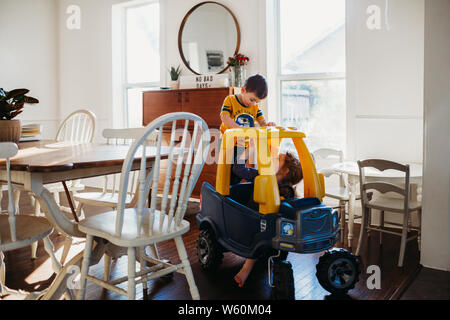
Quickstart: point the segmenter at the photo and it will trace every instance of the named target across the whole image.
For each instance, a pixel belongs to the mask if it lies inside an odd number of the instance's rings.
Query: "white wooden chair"
[[[78,142],[82,143],[85,142],[92,142],[94,136],[96,123],[96,117],[94,113],[88,110],[77,110],[69,115],[62,123],[59,128],[56,135],[55,140],[59,141]],[[67,181],[65,182],[67,189],[66,191],[63,183],[53,183],[45,186],[54,197],[56,202],[60,207],[62,211],[72,213],[72,209],[68,207],[60,206],[60,193],[65,191],[67,196],[73,197],[75,193],[84,190],[85,186],[81,184],[81,180],[76,180],[74,181]],[[39,202],[35,200],[34,196],[31,193],[32,199],[32,203],[34,207],[36,216],[42,215]],[[31,255],[32,259],[36,259],[37,243],[33,243],[32,246]],[[19,195],[16,195],[16,203],[18,205]]]
[[[346,220],[346,206],[349,201],[349,189],[347,183],[346,177],[342,174],[326,168],[333,164],[344,162],[344,156],[342,151],[328,148],[323,148],[315,151],[312,154],[313,159],[319,172],[323,174],[326,179],[325,196],[339,201],[339,207],[338,205],[340,219],[341,239],[343,239],[344,235]],[[339,186],[330,186],[330,180],[332,176],[337,176],[339,180]],[[356,194],[355,196],[358,201],[361,197],[360,194]],[[326,167],[321,166],[321,162],[326,162]],[[354,216],[357,218],[360,216]]]
[[[13,187],[11,183],[10,162],[10,158],[17,154],[18,148],[16,144],[7,142],[5,143],[0,143],[0,159],[6,159],[6,165],[8,193],[8,209],[6,213],[0,212],[0,296],[11,294],[17,294],[18,292],[10,289],[5,286],[5,271],[4,256],[3,252],[14,250],[28,246],[34,242],[43,239],[47,253],[51,256],[53,264],[57,263],[53,251],[53,245],[48,237],[52,233],[53,228],[46,218],[27,215],[16,215],[16,209],[13,198]]]
[[[60,141],[75,142],[84,143],[93,141],[96,124],[96,117],[94,113],[88,110],[77,110],[68,116],[59,127],[55,140]],[[74,181],[66,181],[67,187],[72,197],[77,192],[84,190],[85,186],[81,184],[81,180],[76,180]],[[59,192],[66,192],[62,183],[57,183],[55,184],[46,185],[46,187],[50,192],[54,194],[56,202],[60,205],[59,196]],[[60,206],[63,211],[71,212],[70,208]]]
[[[208,128],[204,120],[198,116],[190,113],[171,113],[160,117],[152,122],[146,127],[143,135],[132,144],[122,168],[120,183],[119,205],[117,210],[86,218],[79,223],[79,230],[86,233],[86,244],[81,272],[81,288],[79,298],[85,299],[86,280],[90,280],[103,287],[128,297],[128,299],[135,299],[135,287],[137,283],[142,283],[145,291],[149,280],[175,272],[180,272],[186,276],[190,291],[193,299],[199,299],[199,294],[194,279],[182,237],[190,228],[189,222],[183,219],[187,208],[187,203],[208,155],[210,136]],[[127,248],[128,262],[128,276],[119,279],[108,281],[101,280],[88,274],[94,237],[98,237],[106,240],[117,246]],[[169,239],[174,239],[181,263],[174,265],[162,260],[158,257],[149,257],[144,254],[145,247]],[[162,136],[164,124],[171,124],[172,132],[170,146],[164,148],[168,154],[168,162],[162,198],[157,211],[158,186],[160,171],[162,148]],[[126,193],[133,164],[134,157],[140,157],[139,186],[137,205],[133,208],[126,208]],[[177,121],[185,126],[180,144],[175,148],[175,134]],[[147,174],[146,156],[141,153],[157,155],[151,172]],[[158,129],[157,147],[146,147],[147,138]],[[128,291],[120,289],[117,284],[128,281]],[[136,262],[137,252],[140,263],[140,271],[136,273]],[[150,189],[152,190],[150,208],[146,208]],[[192,139],[190,139],[189,124],[194,126]],[[146,261],[155,265],[147,268]],[[175,173],[172,179],[172,169],[175,165]]]
[[[386,233],[396,235],[401,237],[400,251],[398,263],[399,268],[403,266],[406,244],[417,237],[420,251],[420,226],[417,228],[409,225],[411,211],[412,212],[416,211],[421,219],[421,203],[410,199],[410,170],[409,166],[386,160],[372,159],[368,160],[358,161],[360,176],[360,182],[362,210],[362,215],[361,228],[356,255],[359,256],[367,237],[367,232],[371,230],[380,232],[380,246],[382,243],[382,233]],[[405,173],[405,180],[402,186],[382,181],[367,182],[365,176],[364,172],[367,167],[375,168],[381,171],[390,170],[397,170]],[[402,230],[401,232],[390,231],[385,228],[384,214],[386,211],[401,214],[403,214],[403,224],[389,222],[389,225],[401,226]],[[380,226],[371,226],[371,209],[380,210]],[[382,195],[371,200],[368,196],[368,190],[375,190],[381,193]],[[416,234],[408,238],[408,230],[417,230]],[[388,197],[385,193],[394,193],[398,197]]]

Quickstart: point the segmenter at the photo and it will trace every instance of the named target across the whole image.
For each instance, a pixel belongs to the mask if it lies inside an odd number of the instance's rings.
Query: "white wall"
[[[103,141],[101,134],[104,128],[111,127],[113,114],[112,110],[112,36],[111,27],[112,5],[124,1],[118,0],[58,0],[59,26],[59,68],[60,80],[59,84],[60,92],[60,117],[64,118],[72,112],[81,108],[91,109],[97,115],[97,125],[94,141]],[[66,22],[70,15],[66,12],[68,5],[78,5],[81,10],[81,29],[69,30],[66,26]]]
[[[450,271],[450,142],[449,138],[450,134],[449,126],[450,114],[450,65],[448,60],[450,56],[450,43],[449,39],[450,25],[450,0],[434,0],[425,2],[425,113],[424,162],[423,201],[422,246],[421,264],[427,267]]]
[[[347,52],[347,74],[348,144],[347,157],[355,159],[372,158],[384,158],[400,162],[422,162],[423,118],[423,72],[424,30],[424,0],[389,0],[389,17],[390,31],[385,28],[385,0],[347,0],[347,20],[346,24]],[[366,11],[370,5],[378,5],[381,10],[381,30],[369,30],[365,24],[369,16]]]
[[[41,100],[39,104],[31,105],[26,105],[22,114],[18,116],[22,123],[38,122],[43,124],[43,138],[52,138],[56,135],[59,119],[58,115],[59,109],[58,101],[59,97],[58,54],[58,37],[56,0],[0,0],[0,29],[2,34],[0,44],[0,86],[7,90],[18,88],[26,88],[30,90],[29,95]]]

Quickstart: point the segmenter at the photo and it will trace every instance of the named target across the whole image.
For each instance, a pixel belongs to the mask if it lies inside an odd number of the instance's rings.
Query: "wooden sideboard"
[[[157,90],[147,91],[143,93],[143,125],[145,126],[155,119],[162,115],[173,112],[188,112],[196,114],[203,118],[207,124],[209,128],[216,128],[211,132],[212,136],[211,143],[217,145],[219,136],[212,133],[218,131],[221,124],[220,114],[224,99],[229,95],[234,94],[234,89],[230,87],[224,88],[193,89],[171,90]],[[206,181],[215,186],[217,166],[215,162],[211,165],[206,163],[191,196],[198,198],[200,195],[202,183]],[[168,145],[170,142],[170,128],[167,128],[167,132],[163,132],[163,144]],[[160,181],[164,181],[165,174],[161,174]],[[167,164],[167,160],[161,164],[164,169]],[[178,125],[182,127],[181,121]],[[213,152],[212,156],[217,157]],[[162,191],[162,185],[160,187]]]

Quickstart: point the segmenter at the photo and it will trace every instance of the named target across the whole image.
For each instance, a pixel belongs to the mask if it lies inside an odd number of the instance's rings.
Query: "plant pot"
[[[18,143],[21,137],[21,125],[20,120],[0,120],[0,142],[11,142]]]
[[[179,88],[179,81],[177,80],[171,80],[170,85],[170,89],[174,90],[178,90]]]

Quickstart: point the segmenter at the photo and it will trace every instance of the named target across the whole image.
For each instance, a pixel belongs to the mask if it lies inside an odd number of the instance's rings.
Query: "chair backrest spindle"
[[[180,191],[180,196],[179,201],[175,215],[175,222],[174,227],[177,227],[182,218],[182,212],[184,212],[186,208],[184,208],[185,202],[187,203],[187,199],[185,199],[187,184],[189,175],[191,172],[191,168],[194,148],[198,131],[198,122],[195,122],[195,125],[193,134],[192,139],[188,153],[186,163],[184,170],[184,174]],[[199,147],[201,148],[201,143]],[[201,149],[200,151],[201,154]]]
[[[161,125],[159,128],[159,138],[157,143],[156,158],[153,171],[153,184],[152,189],[151,200],[149,220],[149,224],[148,235],[149,235],[153,232],[154,215],[156,208],[157,196],[158,192],[159,174],[161,158],[160,156],[160,152],[162,144],[162,136],[163,128]],[[140,194],[140,197],[144,197],[146,194]]]
[[[84,142],[92,142],[95,130],[96,122],[96,117],[91,111],[87,110],[77,110],[68,116],[59,127],[56,137],[57,141]]]
[[[182,168],[184,157],[184,150],[186,146],[187,135],[188,131],[189,120],[186,120],[184,129],[179,153],[177,159],[177,163],[175,175],[173,184],[172,193],[168,218],[168,229],[172,225],[175,209],[175,205],[178,198],[179,181],[180,179]]]
[[[160,219],[159,231],[162,231],[163,225],[165,220],[167,207],[168,198],[167,196],[169,193],[171,177],[172,177],[172,171],[174,156],[173,152],[175,141],[176,125],[176,121],[174,121],[172,125],[172,130],[171,134],[169,151],[168,162],[168,166],[166,172],[166,179],[164,185],[163,196],[161,204],[161,207],[162,219]]]

